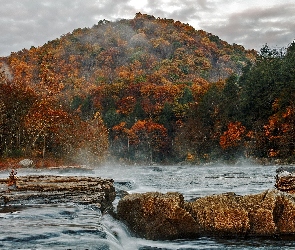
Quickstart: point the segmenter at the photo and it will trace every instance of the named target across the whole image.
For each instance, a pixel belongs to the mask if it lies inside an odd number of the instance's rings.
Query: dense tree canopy
[[[216,159],[232,160],[242,156],[294,161],[295,63],[295,46],[293,42],[287,49],[274,49],[264,46],[259,53],[247,50],[236,44],[231,45],[214,35],[174,20],[157,18],[145,14],[137,13],[134,19],[111,22],[104,20],[90,28],[78,29],[40,47],[23,50],[1,59],[0,90],[0,157],[14,156],[43,157],[50,156],[75,160],[86,155],[89,162],[101,161],[106,155],[127,161],[168,161],[177,162],[186,160],[196,162],[208,161]]]

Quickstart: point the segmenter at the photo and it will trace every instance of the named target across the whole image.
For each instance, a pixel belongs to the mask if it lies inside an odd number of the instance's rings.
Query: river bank
[[[169,166],[173,165],[178,166],[184,166],[189,165],[193,166],[224,165],[233,166],[247,164],[262,166],[283,166],[294,165],[295,162],[291,162],[287,160],[270,158],[255,158],[251,157],[247,158],[239,158],[229,161],[211,160],[200,162],[194,162],[190,160],[186,160],[181,162],[168,162],[164,163],[146,162],[135,162],[122,160],[114,161],[110,155],[109,160],[107,159],[103,162],[97,163],[94,165],[78,162],[58,158],[50,157],[43,158],[37,157],[28,158],[22,157],[10,157],[0,158],[0,171],[7,170],[32,167],[38,169],[67,168],[83,168],[87,165],[91,168],[95,168],[98,166],[110,165],[117,166],[131,166],[146,165],[165,166]],[[27,162],[24,164],[21,162]]]

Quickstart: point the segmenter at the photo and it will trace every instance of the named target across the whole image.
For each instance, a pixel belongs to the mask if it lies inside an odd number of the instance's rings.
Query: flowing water
[[[218,239],[203,237],[192,240],[158,241],[151,241],[134,237],[129,233],[125,226],[108,215],[102,215],[99,209],[93,205],[79,205],[74,203],[60,204],[35,204],[21,204],[13,206],[0,207],[0,249],[88,249],[115,250],[124,249],[128,250],[191,249],[295,249],[295,240],[255,239]],[[40,174],[63,175],[80,175],[97,176],[114,179],[116,189],[126,191],[130,193],[154,191],[164,192],[175,191],[181,192],[187,200],[202,196],[227,192],[234,192],[241,195],[258,193],[274,187],[276,166],[260,166],[242,163],[234,166],[222,165],[192,166],[116,166],[111,164],[107,166],[97,168],[92,171],[82,171],[76,172],[72,170],[50,170],[20,169],[17,175]],[[0,178],[7,178],[9,173],[3,170],[0,174]],[[115,199],[114,206],[119,202]]]

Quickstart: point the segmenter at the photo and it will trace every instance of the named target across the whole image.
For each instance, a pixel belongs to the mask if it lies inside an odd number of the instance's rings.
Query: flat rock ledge
[[[293,195],[277,190],[268,190],[259,194],[240,196],[233,193],[206,196],[190,202],[184,201],[183,195],[177,192],[164,194],[156,192],[152,192],[141,194],[131,194],[124,197],[119,201],[117,209],[117,216],[128,225],[129,229],[137,236],[152,240],[166,240],[186,238],[194,238],[202,236],[227,237],[274,237],[295,236],[295,200]]]
[[[103,179],[99,177],[63,176],[39,175],[41,176],[21,176],[16,178],[16,185],[7,188],[7,179],[0,179],[0,206],[34,203],[42,204],[47,203],[63,203],[72,202],[82,204],[92,204],[97,205],[103,213],[108,210],[112,210],[112,202],[114,201],[116,194],[112,179]]]

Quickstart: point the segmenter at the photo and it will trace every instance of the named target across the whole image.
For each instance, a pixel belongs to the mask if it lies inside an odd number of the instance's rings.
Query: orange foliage
[[[162,125],[155,123],[150,120],[139,120],[134,124],[130,130],[130,142],[131,144],[140,145],[144,145],[146,144],[150,150],[157,152],[164,150],[167,145],[168,140],[167,129]]]
[[[127,97],[120,99],[117,103],[118,109],[118,113],[124,114],[125,115],[129,115],[133,110],[136,103],[136,98],[132,96],[127,96]]]
[[[228,129],[220,137],[220,146],[224,149],[226,149],[232,147],[238,147],[241,142],[245,134],[246,128],[243,126],[242,126],[241,122],[230,122],[228,125]]]
[[[271,157],[276,157],[285,152],[285,154],[295,153],[295,152],[289,152],[288,146],[293,145],[295,136],[294,131],[294,127],[295,113],[294,109],[290,106],[288,106],[283,113],[277,113],[270,117],[267,124],[263,126],[265,136],[269,142],[272,142],[273,148],[269,149],[268,155]],[[276,107],[276,101],[274,105]]]
[[[209,88],[210,85],[209,82],[202,78],[198,78],[194,79],[194,82],[191,88],[192,90],[193,95],[195,100],[198,100],[201,96],[205,94]]]

